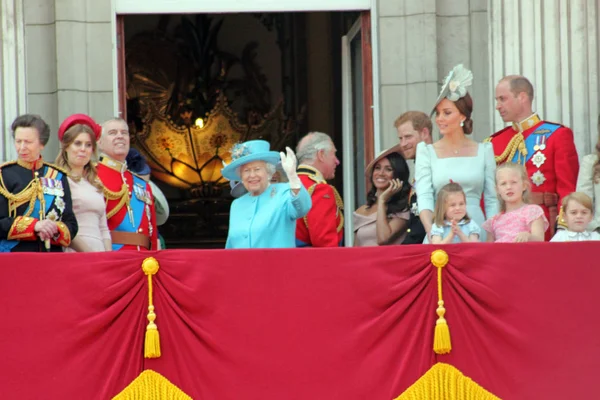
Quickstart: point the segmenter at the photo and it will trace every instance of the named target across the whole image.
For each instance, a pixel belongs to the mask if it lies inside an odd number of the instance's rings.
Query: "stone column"
[[[461,63],[473,71],[473,85],[468,89],[473,99],[473,112],[472,117],[474,124],[473,139],[480,142],[492,133],[490,118],[490,109],[493,108],[492,93],[489,83],[489,69],[487,29],[487,0],[437,0],[436,4],[437,18],[437,75],[440,85],[451,69],[456,65]],[[431,108],[436,98],[432,98],[429,107]]]
[[[22,0],[0,0],[0,126],[2,138],[0,142],[0,162],[7,161],[16,157],[10,132],[10,126],[15,117],[26,112],[26,93],[25,60],[24,19]]]
[[[113,57],[111,13],[111,2],[90,0],[24,0],[26,7],[27,77],[28,94],[27,101],[30,112],[40,114],[49,124],[53,134],[43,153],[46,160],[53,161],[57,154],[59,146],[55,135],[62,120],[72,113],[87,113],[100,122],[113,116]]]
[[[596,0],[540,0],[530,1],[508,0],[491,0],[489,16],[490,26],[489,37],[491,49],[490,56],[490,84],[493,88],[504,75],[521,74],[530,79],[535,89],[534,109],[544,119],[561,123],[572,128],[580,156],[591,152],[598,138],[596,126],[598,116],[599,78],[598,42],[599,6]],[[493,112],[492,116],[495,130],[501,129],[504,125],[497,113]]]
[[[432,108],[444,78],[454,65],[461,63],[473,71],[474,81],[470,91],[474,101],[474,130],[473,139],[481,141],[492,133],[490,118],[493,105],[491,101],[492,93],[489,82],[488,38],[487,17],[487,0],[425,0],[421,1],[399,0],[379,0],[379,44],[381,92],[381,132],[384,148],[397,143],[396,133],[393,127],[393,121],[402,113],[409,110],[419,110],[429,114]],[[434,124],[434,140],[438,138],[437,129]]]
[[[407,110],[420,110],[429,112],[438,90],[437,52],[436,37],[436,11],[435,0],[414,1],[410,0],[378,0],[378,32],[372,32],[379,35],[379,63],[381,108],[380,113],[380,131],[382,148],[387,148],[397,143],[397,134],[393,126],[394,119]]]

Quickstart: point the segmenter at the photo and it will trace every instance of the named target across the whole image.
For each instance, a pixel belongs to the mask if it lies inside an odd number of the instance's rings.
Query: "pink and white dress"
[[[544,231],[548,230],[549,224],[545,216],[543,210],[540,206],[532,204],[526,204],[518,209],[498,214],[484,222],[481,226],[484,230],[493,234],[496,242],[513,242],[518,234],[522,232],[531,232],[531,223],[542,216],[544,223]]]

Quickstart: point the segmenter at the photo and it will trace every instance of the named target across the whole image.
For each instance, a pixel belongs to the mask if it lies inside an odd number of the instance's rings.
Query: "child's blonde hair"
[[[524,203],[529,203],[529,196],[531,185],[525,168],[523,165],[514,163],[507,162],[500,165],[496,168],[496,177],[495,175],[496,186],[497,188],[498,182],[497,176],[499,171],[507,169],[518,173],[522,180],[525,188],[522,194],[522,199]],[[506,202],[504,201],[499,193],[497,193],[497,197],[499,202],[501,212],[506,212]]]
[[[464,198],[466,204],[466,196],[461,186],[458,183],[452,182],[447,184],[441,188],[437,195],[434,214],[434,223],[439,226],[443,226],[445,223],[446,206],[445,208],[446,201],[449,195],[455,193],[461,193]],[[463,221],[470,222],[470,217],[466,213]]]
[[[586,194],[581,192],[573,192],[563,198],[561,206],[563,214],[566,214],[568,205],[571,200],[575,201],[579,203],[591,211],[592,214],[594,214],[593,203],[592,199]]]

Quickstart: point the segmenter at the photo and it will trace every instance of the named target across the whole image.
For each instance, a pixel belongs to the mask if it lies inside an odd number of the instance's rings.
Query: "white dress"
[[[441,188],[452,181],[461,185],[466,196],[467,212],[470,218],[479,226],[486,220],[497,214],[499,210],[495,187],[495,174],[496,166],[492,143],[479,143],[477,155],[470,157],[458,157],[438,158],[433,146],[422,142],[417,145],[415,171],[417,199],[419,213],[425,210],[435,211],[435,201],[438,193]],[[482,230],[480,239],[483,243],[486,239],[486,232]],[[483,194],[485,209],[485,216],[481,206],[481,200]]]

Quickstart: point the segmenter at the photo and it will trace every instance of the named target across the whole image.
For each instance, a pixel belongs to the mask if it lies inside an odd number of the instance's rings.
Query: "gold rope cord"
[[[109,219],[117,213],[118,213],[123,206],[129,207],[130,201],[128,194],[128,189],[127,184],[123,183],[121,190],[117,192],[109,190],[105,186],[103,189],[103,193],[104,197],[108,200],[120,200],[118,204],[109,212],[107,214],[107,219]]]
[[[30,182],[25,189],[15,195],[7,190],[1,173],[0,174],[0,195],[1,195],[8,199],[9,216],[13,218],[17,216],[17,209],[22,205],[29,202],[29,206],[28,210],[24,216],[26,217],[30,216],[33,211],[35,202],[39,197],[41,193],[43,199],[43,189],[37,177]]]
[[[527,155],[527,150],[524,144],[524,138],[521,132],[519,132],[511,139],[505,148],[502,154],[495,157],[495,160],[497,164],[501,163],[507,160],[512,160],[517,150],[518,150],[525,159]]]
[[[433,349],[436,354],[448,354],[452,349],[449,327],[447,321],[444,316],[446,312],[442,295],[442,270],[448,263],[449,259],[448,254],[443,250],[439,249],[432,252],[431,257],[431,262],[433,266],[437,268],[437,281],[438,307],[435,312],[438,316],[434,331],[434,338]]]

